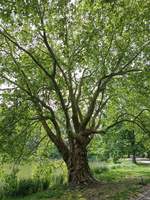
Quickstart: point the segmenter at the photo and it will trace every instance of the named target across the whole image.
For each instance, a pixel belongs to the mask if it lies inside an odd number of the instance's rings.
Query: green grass
[[[116,164],[108,163],[107,166],[108,170],[104,170],[103,173],[97,173],[95,174],[98,179],[107,182],[114,182],[127,181],[128,179],[134,181],[140,181],[142,177],[146,182],[149,182],[150,180],[150,166],[148,165],[144,165],[142,164],[136,165],[129,162],[124,162],[120,164]],[[106,167],[106,163],[105,165],[102,167]],[[95,165],[94,163],[93,165]]]
[[[25,197],[11,198],[5,198],[5,200],[62,200],[129,200],[130,196],[134,196],[137,192],[141,190],[145,184],[150,183],[150,165],[135,165],[127,161],[123,161],[123,162],[119,164],[107,163],[94,162],[90,163],[94,176],[102,183],[92,187],[77,188],[72,190],[64,184],[58,179],[58,181],[53,173],[53,178],[50,180],[55,182],[55,184],[51,184],[50,188],[47,191],[39,192],[35,194],[29,195]],[[19,173],[19,178],[24,177],[28,178],[32,173],[30,174],[28,170],[27,166],[24,166]],[[61,174],[62,176],[62,169],[56,169],[55,173],[57,172],[59,178]]]
[[[128,184],[116,185],[109,184],[105,185],[102,185],[95,188],[96,187],[90,188],[76,189],[72,190],[68,189],[68,187],[59,186],[55,188],[52,188],[46,191],[37,193],[35,194],[20,198],[7,198],[4,200],[59,200],[94,200],[125,200],[129,199],[129,196],[132,195],[138,191],[138,190],[142,187],[137,185],[132,186],[126,185]]]

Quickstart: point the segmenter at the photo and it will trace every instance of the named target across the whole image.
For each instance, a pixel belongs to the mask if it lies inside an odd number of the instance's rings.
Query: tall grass
[[[14,175],[10,173],[1,173],[0,178],[0,186],[1,184],[0,190],[1,200],[4,195],[7,196],[23,196],[27,195],[41,191],[46,190],[50,188],[51,194],[52,192],[51,188],[59,188],[59,186],[66,185],[67,181],[67,170],[65,164],[61,160],[57,161],[50,161],[38,163],[32,163],[32,168],[30,163],[27,169],[27,165],[20,167],[21,172]],[[90,166],[95,177],[101,181],[112,183],[120,181],[126,180],[126,178],[135,178],[137,183],[147,184],[150,180],[146,177],[150,177],[150,168],[145,166],[135,165],[128,162],[124,162],[116,164],[110,162],[108,163],[95,161],[97,162],[90,162]],[[23,173],[24,168],[26,174]],[[28,168],[29,170],[29,175],[28,172]]]
[[[12,171],[8,170],[3,171],[3,172],[0,176],[0,194],[1,200],[3,196],[23,196],[41,191],[48,189],[50,187],[57,185],[62,185],[66,184],[67,180],[67,171],[65,166],[63,162],[61,161],[56,161],[54,162],[50,161],[47,161],[39,163],[34,163],[20,167],[18,168],[20,169],[16,174]]]

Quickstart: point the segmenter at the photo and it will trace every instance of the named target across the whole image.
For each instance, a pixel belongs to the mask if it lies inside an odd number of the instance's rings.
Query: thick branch
[[[13,37],[5,31],[5,32],[0,30],[0,34],[4,36],[6,38],[21,50],[27,54],[34,62],[45,74],[48,77],[52,80],[55,90],[60,100],[62,108],[64,112],[66,119],[66,126],[68,131],[69,129],[69,134],[71,134],[71,128],[69,116],[66,105],[61,92],[57,83],[54,77],[52,76],[54,75],[49,74],[47,70],[42,66],[30,52],[21,46],[15,41],[11,38]]]
[[[98,85],[96,90],[93,95],[92,99],[88,108],[88,110],[84,120],[82,124],[82,127],[85,128],[88,123],[89,122],[95,108],[96,102],[99,95],[102,91],[104,91],[107,85],[112,79],[112,78],[116,76],[120,76],[124,75],[128,73],[135,72],[141,72],[141,70],[137,69],[129,69],[131,70],[122,71],[122,70],[117,72],[111,73],[108,75],[104,76],[98,81]]]
[[[45,130],[47,134],[52,141],[57,147],[59,151],[62,155],[65,161],[67,162],[68,160],[69,155],[69,151],[67,147],[61,138],[58,139],[51,130],[48,125],[44,119],[42,119],[41,122],[43,126],[43,127]]]

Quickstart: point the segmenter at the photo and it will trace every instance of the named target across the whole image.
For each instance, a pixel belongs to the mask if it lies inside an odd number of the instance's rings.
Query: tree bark
[[[132,153],[132,161],[135,165],[137,163],[136,160],[136,150],[137,152],[136,145],[136,137],[134,131],[135,130],[131,130],[129,133],[129,137],[131,145]]]
[[[136,153],[134,149],[132,152],[132,162],[135,164],[137,164],[136,157]]]
[[[87,152],[86,147],[76,142],[75,142],[72,147],[67,164],[68,172],[68,181],[69,185],[75,186],[78,185],[87,185],[98,182],[93,178],[91,171],[89,167],[87,155]]]
[[[150,159],[150,151],[147,151],[146,154],[146,158]]]
[[[77,135],[79,136],[75,138],[70,138],[68,145],[66,145],[61,137],[58,137],[52,133],[52,132],[45,121],[43,120],[42,122],[43,126],[47,133],[49,137],[53,142],[57,148],[63,159],[66,164],[68,171],[68,184],[71,185],[75,186],[78,185],[88,185],[92,183],[96,183],[97,182],[93,177],[89,167],[86,148],[90,141],[90,139],[86,136],[84,136],[84,134]]]

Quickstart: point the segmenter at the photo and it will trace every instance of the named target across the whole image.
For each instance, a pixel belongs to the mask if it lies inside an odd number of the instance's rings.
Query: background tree
[[[146,73],[148,73],[148,47],[149,43],[148,34],[148,24],[149,14],[147,1],[143,1],[142,4],[138,1],[116,1],[110,2],[85,0],[83,1],[35,1],[28,2],[22,1],[11,2],[1,1],[0,6],[1,10],[0,47],[1,58],[0,77],[5,88],[1,95],[1,103],[5,111],[1,113],[2,117],[1,135],[3,143],[8,145],[6,149],[9,149],[12,138],[15,143],[11,143],[14,147],[16,143],[21,144],[20,141],[25,142],[25,150],[27,150],[28,142],[33,139],[38,138],[38,143],[43,138],[43,129],[48,137],[56,146],[67,166],[68,172],[68,180],[70,184],[87,184],[95,181],[91,174],[88,164],[87,155],[87,147],[95,134],[105,133],[111,128],[122,121],[133,123],[142,128],[135,118],[130,119],[123,115],[118,115],[126,90],[124,90],[124,94],[121,98],[119,90],[115,93],[115,87],[119,88],[123,84],[128,89],[130,79],[136,75],[137,82]],[[113,99],[120,100],[118,105],[113,106]],[[108,116],[108,107],[113,113],[113,117]],[[5,134],[8,130],[9,125],[12,129],[11,134]],[[14,114],[15,117],[11,118],[12,124],[8,117]],[[16,139],[19,133],[20,139]]]

